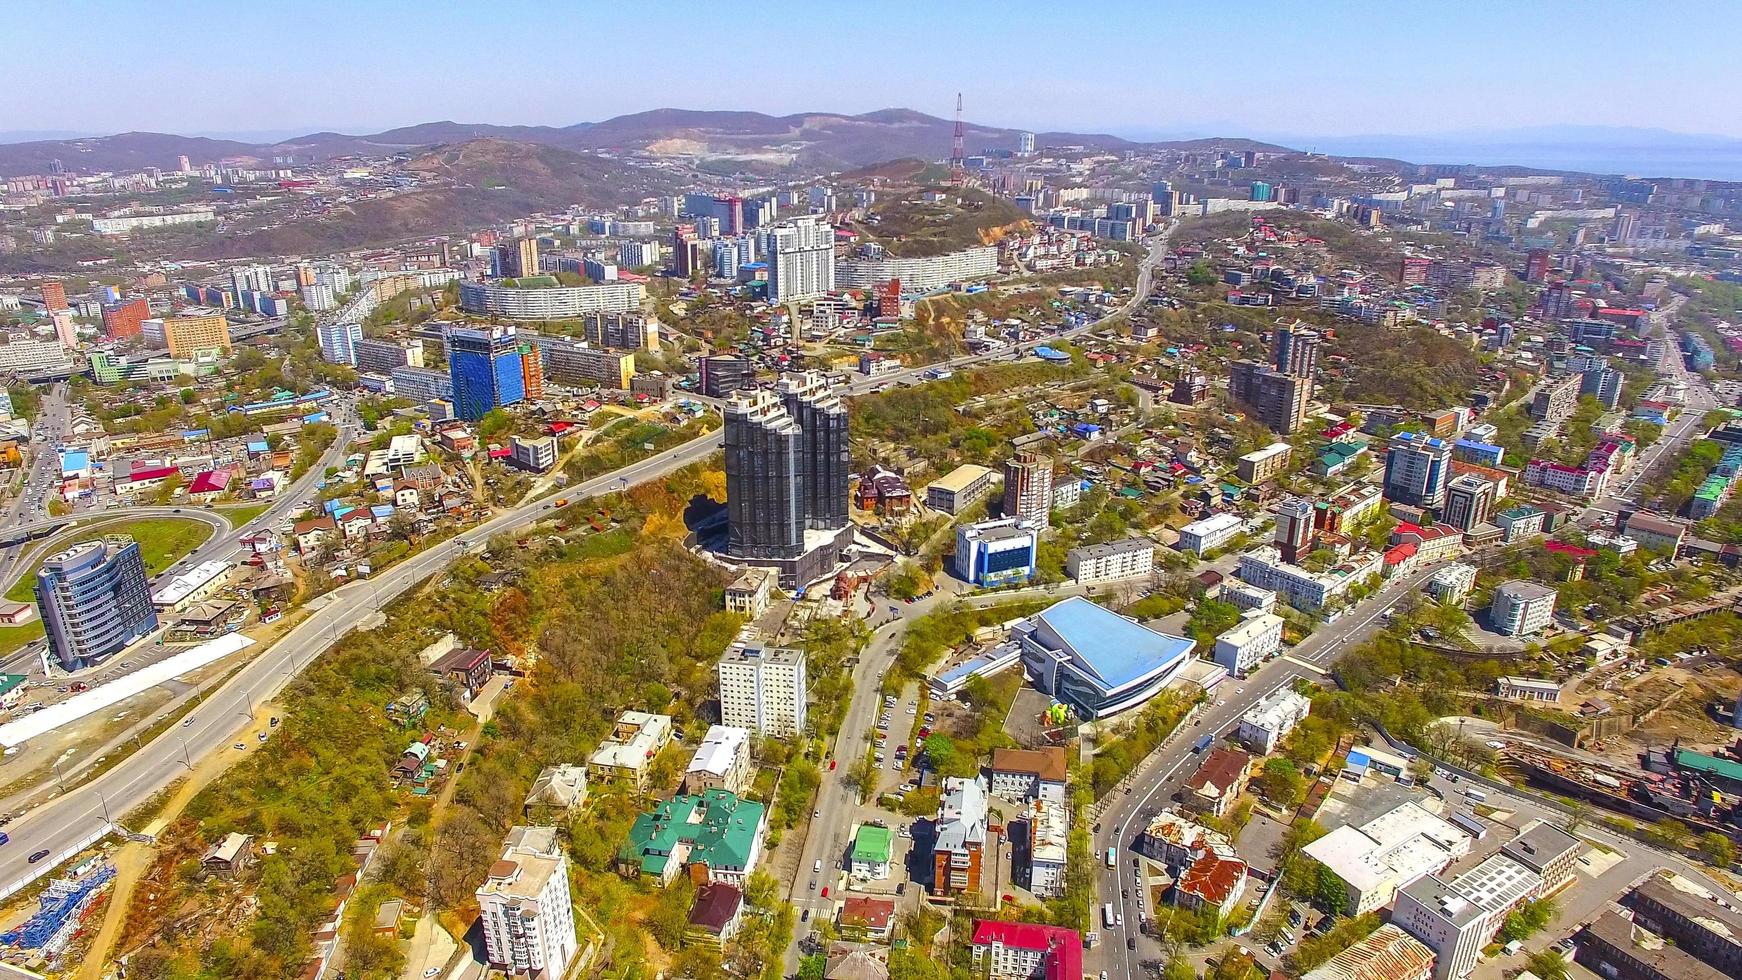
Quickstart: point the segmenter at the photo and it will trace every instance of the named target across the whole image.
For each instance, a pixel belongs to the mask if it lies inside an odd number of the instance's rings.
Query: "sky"
[[[1138,139],[1176,136],[1430,134],[1565,124],[1644,127],[1742,138],[1742,101],[1734,95],[1742,3],[1474,0],[1425,5],[1356,0],[1203,2],[906,0],[753,0],[746,3],[423,0],[154,0],[6,0],[0,7],[12,53],[37,52],[5,65],[0,131],[232,133],[367,132],[432,120],[561,126],[659,107],[853,113],[900,106],[948,117],[961,90],[973,122],[1026,129],[1110,132]]]

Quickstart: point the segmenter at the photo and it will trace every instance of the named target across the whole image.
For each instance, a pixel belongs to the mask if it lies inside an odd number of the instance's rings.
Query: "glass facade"
[[[776,392],[759,391],[733,401],[726,410],[724,438],[729,522],[729,554],[746,559],[791,559],[805,553],[805,531],[836,531],[848,525],[848,468],[847,417],[845,409],[817,375],[792,375],[782,379]]]
[[[46,559],[40,568],[35,591],[50,649],[63,668],[74,671],[101,661],[155,630],[158,624],[151,600],[143,562],[137,542],[123,539],[83,544]]]
[[[446,336],[455,417],[474,422],[494,408],[518,403],[526,398],[524,370],[518,338],[512,328],[491,330],[451,329]]]

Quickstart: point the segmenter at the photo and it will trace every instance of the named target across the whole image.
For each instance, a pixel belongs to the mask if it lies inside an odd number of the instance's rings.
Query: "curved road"
[[[513,509],[410,558],[368,580],[352,583],[310,603],[313,615],[247,664],[228,682],[187,715],[184,724],[156,738],[113,769],[17,819],[6,829],[11,842],[0,848],[0,892],[75,854],[73,848],[102,830],[109,820],[144,802],[189,769],[189,762],[209,752],[223,750],[250,719],[254,706],[273,695],[346,632],[367,620],[384,604],[442,569],[496,533],[514,531],[547,516],[555,509],[553,502],[535,501]],[[719,430],[668,452],[568,488],[569,507],[630,485],[657,478],[707,457],[720,448],[724,434]],[[342,432],[316,467],[243,530],[275,523],[301,507],[320,473],[341,455],[356,421],[349,402],[339,401],[329,406]],[[959,368],[1009,356],[1009,349],[857,380],[845,386],[842,394],[862,394],[891,383],[913,380],[938,367]],[[1106,317],[1048,338],[1077,336],[1139,306],[1152,286],[1151,266],[1166,249],[1166,233],[1152,243],[1130,300]],[[224,556],[237,549],[234,536],[222,536],[193,553],[191,561]],[[1017,345],[1024,352],[1047,341],[1043,339]],[[862,688],[855,696],[856,710],[868,696]],[[50,853],[33,864],[28,857],[42,850]],[[824,787],[842,793],[845,788],[837,781]]]

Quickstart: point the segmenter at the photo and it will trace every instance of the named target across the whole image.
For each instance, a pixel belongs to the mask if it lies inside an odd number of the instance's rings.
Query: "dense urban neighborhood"
[[[0,973],[15,977],[837,980],[1716,980],[1742,965],[1742,183],[1338,156],[1236,137],[1149,142],[968,124],[958,96],[953,120],[903,110],[821,119],[664,110],[573,129],[444,125],[258,144],[146,134],[0,143]]]

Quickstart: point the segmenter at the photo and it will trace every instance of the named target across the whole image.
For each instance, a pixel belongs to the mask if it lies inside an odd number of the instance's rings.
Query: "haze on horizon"
[[[20,0],[7,11],[14,50],[56,53],[53,70],[14,72],[0,130],[283,135],[329,129],[359,134],[434,120],[562,126],[655,108],[860,112],[896,106],[948,117],[959,89],[973,122],[1034,130],[1105,131],[1138,139],[1193,135],[1432,135],[1571,125],[1635,127],[1742,138],[1742,104],[1726,98],[1742,7],[1596,0],[1573,6],[1476,1],[1428,10],[1356,3],[1316,8],[1266,0],[1230,7],[1178,6],[1115,0],[1084,8],[1027,1],[829,5],[770,0],[741,18],[720,19],[717,7],[557,6],[512,0],[488,6],[404,0],[269,2],[239,20],[236,5],[200,0],[144,5],[117,0]]]

